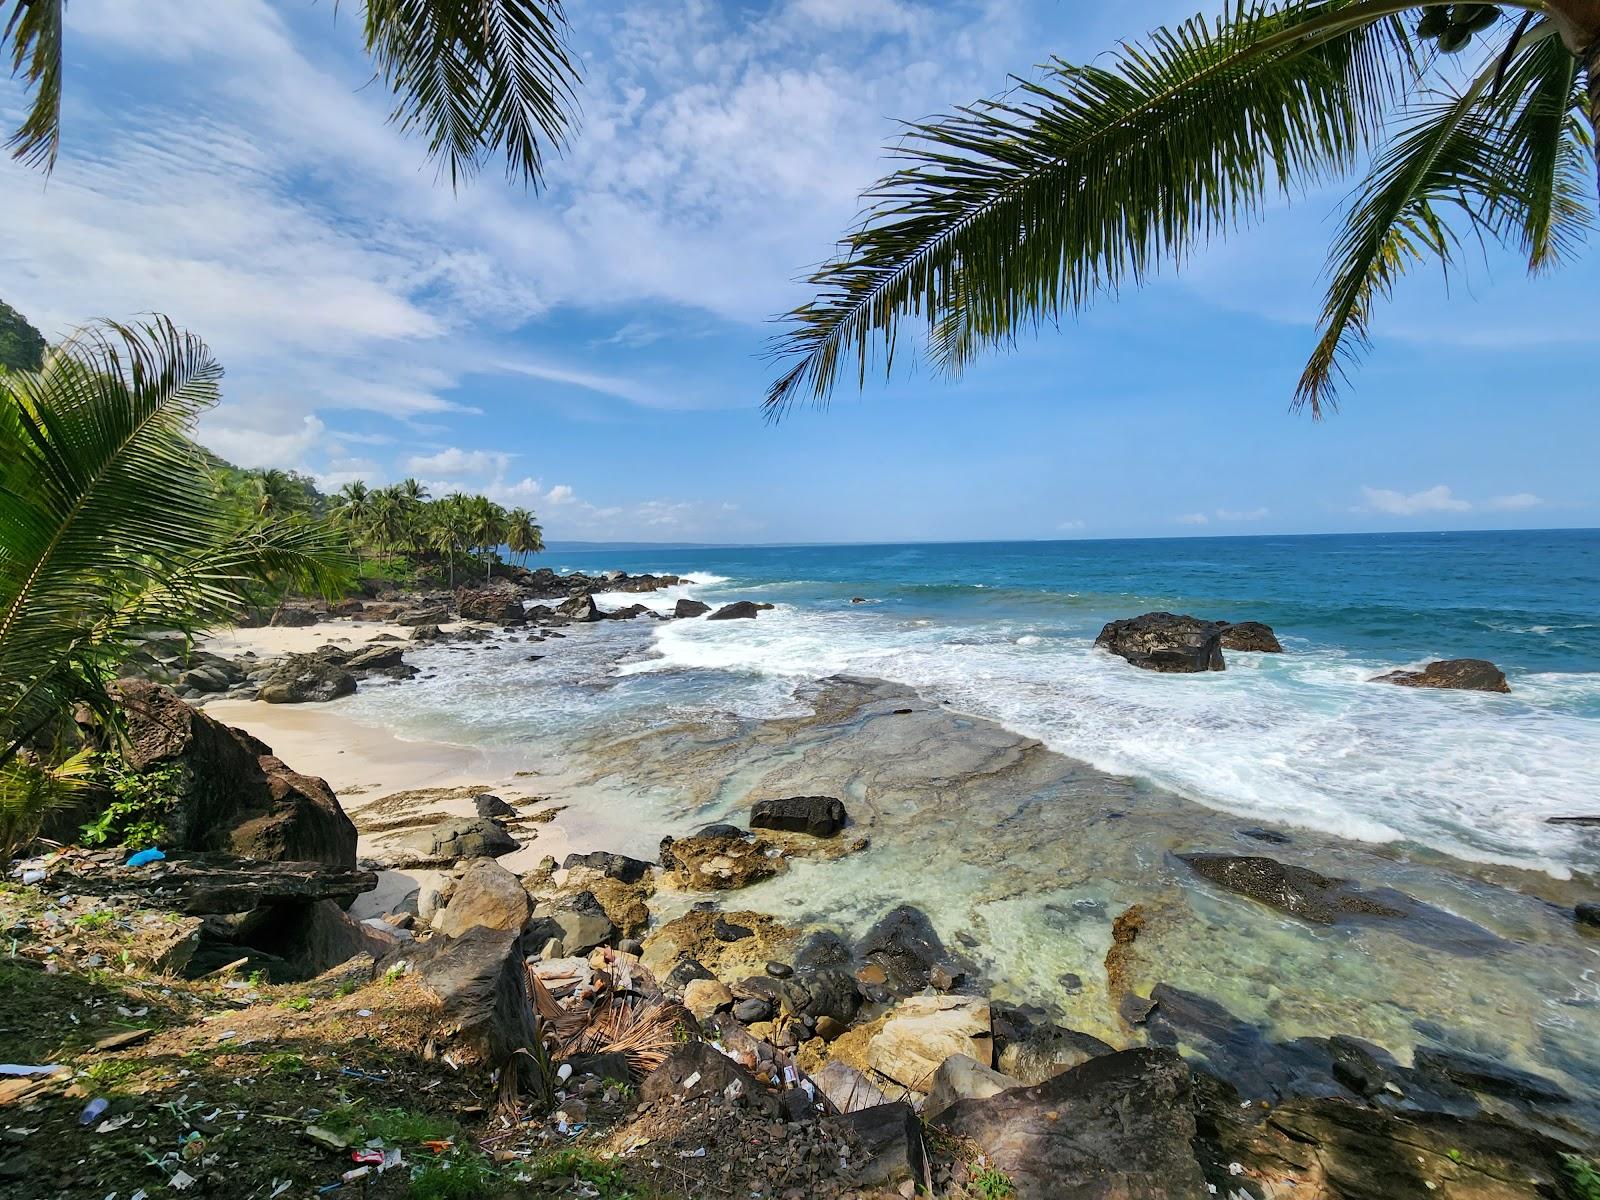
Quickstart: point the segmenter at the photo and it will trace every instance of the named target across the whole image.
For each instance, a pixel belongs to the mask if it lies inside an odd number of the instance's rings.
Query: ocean
[[[802,682],[840,673],[882,677],[1006,726],[1103,771],[1149,781],[1221,812],[1373,842],[1425,846],[1467,859],[1533,868],[1561,877],[1600,866],[1596,838],[1545,818],[1600,811],[1600,530],[601,551],[546,554],[537,563],[562,571],[674,572],[696,583],[657,594],[600,596],[602,608],[638,602],[666,611],[684,594],[715,604],[744,597],[777,605],[754,621],[616,622],[588,636],[544,645],[545,658],[530,664],[525,646],[495,648],[403,687],[374,689],[350,700],[351,711],[419,737],[497,746],[550,743],[603,724],[620,729],[725,711],[748,717],[792,715],[804,707],[794,691]],[[1265,621],[1277,631],[1286,654],[1228,653],[1225,673],[1169,676],[1139,670],[1091,645],[1105,621],[1159,609],[1216,619]],[[1490,658],[1508,674],[1511,695],[1405,689],[1368,682],[1380,672],[1448,657]]]

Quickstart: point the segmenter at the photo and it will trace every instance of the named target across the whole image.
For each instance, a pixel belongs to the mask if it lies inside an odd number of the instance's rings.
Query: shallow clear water
[[[394,721],[393,699],[419,733],[511,742],[639,709],[670,713],[722,709],[753,716],[792,713],[794,682],[845,671],[907,683],[1108,771],[1144,777],[1213,807],[1373,841],[1406,840],[1477,860],[1532,866],[1559,875],[1596,865],[1596,846],[1544,817],[1600,807],[1600,531],[1525,532],[749,549],[549,555],[558,569],[677,571],[700,585],[653,596],[610,598],[668,609],[680,593],[715,601],[747,596],[779,605],[753,622],[680,622],[587,633],[535,665],[513,651],[482,651],[473,670],[383,700],[383,718]],[[1226,673],[1175,677],[1137,670],[1091,646],[1104,621],[1160,608],[1212,618],[1269,622],[1289,652],[1280,656],[1229,653]],[[1367,682],[1378,672],[1442,657],[1489,657],[1509,674],[1511,696],[1402,689]]]

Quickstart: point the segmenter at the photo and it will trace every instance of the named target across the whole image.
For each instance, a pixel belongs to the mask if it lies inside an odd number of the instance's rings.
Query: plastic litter
[[[104,1134],[118,1130],[129,1124],[133,1118],[133,1114],[126,1114],[116,1118],[109,1118],[100,1122],[95,1128],[96,1134]]]
[[[169,1184],[174,1190],[184,1191],[193,1186],[197,1181],[185,1171],[179,1170],[169,1179]]]
[[[87,1126],[94,1123],[109,1107],[109,1101],[104,1097],[93,1099],[86,1105],[80,1114],[79,1121],[81,1126]]]
[[[564,1063],[557,1069],[557,1077],[560,1082],[566,1082],[572,1075],[573,1069],[570,1063]]]
[[[433,1139],[422,1141],[422,1145],[436,1154],[442,1154],[450,1150],[453,1145],[452,1139]]]
[[[371,1168],[366,1166],[361,1166],[350,1170],[343,1173],[341,1177],[342,1182],[349,1183],[365,1179],[370,1174]]]
[[[157,848],[149,848],[131,855],[126,861],[125,865],[129,867],[139,867],[150,863],[163,861],[167,858],[164,852]]]
[[[41,869],[25,870],[21,877],[21,882],[25,885],[32,885],[43,882],[46,877],[46,872]]]
[[[707,1149],[703,1146],[692,1151],[680,1151],[678,1157],[683,1158],[705,1158]]]

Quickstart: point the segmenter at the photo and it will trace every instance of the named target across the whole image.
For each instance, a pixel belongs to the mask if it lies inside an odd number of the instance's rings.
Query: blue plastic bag
[[[157,848],[150,848],[137,852],[128,858],[125,865],[132,867],[139,867],[153,862],[164,861],[166,857],[163,851]]]

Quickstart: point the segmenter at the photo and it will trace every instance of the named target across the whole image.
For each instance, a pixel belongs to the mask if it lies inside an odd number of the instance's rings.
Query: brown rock
[[[1371,682],[1387,682],[1404,687],[1472,690],[1502,693],[1509,693],[1510,689],[1503,672],[1491,662],[1471,658],[1433,661],[1419,671],[1397,671],[1376,677]]]
[[[448,906],[434,914],[431,923],[435,932],[449,936],[459,936],[475,926],[520,932],[527,923],[531,908],[528,896],[518,878],[491,858],[480,858],[470,862],[451,896]]]

